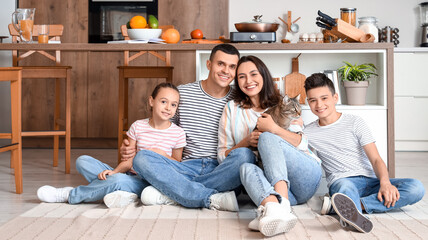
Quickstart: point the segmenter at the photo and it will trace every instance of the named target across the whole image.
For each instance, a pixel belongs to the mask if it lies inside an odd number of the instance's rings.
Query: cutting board
[[[306,94],[304,88],[304,83],[306,79],[306,76],[298,72],[299,70],[299,65],[298,58],[292,58],[292,73],[289,74],[285,76],[285,92],[288,96],[293,98],[300,94],[300,98],[299,103],[301,104],[305,104],[306,98]]]
[[[201,44],[218,44],[230,42],[230,40],[226,39],[186,39],[182,41],[182,43],[186,43]]]

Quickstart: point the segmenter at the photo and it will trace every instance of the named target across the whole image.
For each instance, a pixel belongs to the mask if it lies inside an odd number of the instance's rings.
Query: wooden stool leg
[[[61,106],[60,102],[61,84],[60,79],[55,79],[55,102],[54,121],[54,130],[59,130],[60,128],[58,121],[60,118],[60,112]],[[53,166],[56,167],[58,166],[59,145],[59,136],[55,134],[54,139],[54,144],[53,149],[54,151]]]
[[[120,148],[122,144],[123,140],[123,130],[124,122],[123,124],[124,116],[125,96],[125,86],[124,71],[123,69],[119,69],[119,92],[118,111],[118,163],[120,163],[121,156],[120,152]]]
[[[66,78],[66,108],[66,118],[65,122],[66,126],[65,125],[66,130],[65,141],[65,173],[68,174],[70,173],[71,142],[71,78],[70,80],[71,69],[67,69]]]
[[[18,75],[18,81],[11,81],[11,104],[12,142],[14,143],[18,143],[18,148],[11,151],[11,161],[13,162],[15,179],[16,191],[17,194],[21,194],[23,192],[22,171],[22,153],[21,130],[22,127],[21,116],[21,72]]]

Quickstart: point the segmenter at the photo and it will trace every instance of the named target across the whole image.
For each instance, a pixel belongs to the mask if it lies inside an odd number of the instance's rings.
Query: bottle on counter
[[[358,28],[362,30],[366,33],[368,33],[373,34],[375,38],[374,43],[378,42],[379,38],[379,33],[377,25],[378,19],[375,17],[371,17],[362,17],[358,19],[359,26]]]
[[[342,20],[356,27],[356,8],[340,8],[340,15],[341,20]]]

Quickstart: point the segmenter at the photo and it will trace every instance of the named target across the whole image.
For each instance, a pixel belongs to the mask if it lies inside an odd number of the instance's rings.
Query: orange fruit
[[[180,39],[180,33],[175,29],[174,29],[171,28],[164,31],[163,32],[161,36],[162,39],[165,40],[166,43],[178,43]]]
[[[191,34],[191,38],[194,39],[202,39],[203,37],[203,33],[200,29],[196,29],[192,31]]]
[[[142,16],[135,16],[133,17],[132,17],[129,24],[132,29],[145,28],[147,26],[147,22],[145,18]]]

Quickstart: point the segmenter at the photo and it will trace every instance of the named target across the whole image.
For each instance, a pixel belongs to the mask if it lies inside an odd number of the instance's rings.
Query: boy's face
[[[330,117],[331,116],[336,113],[336,109],[335,106],[338,100],[338,96],[337,93],[333,95],[327,86],[322,87],[314,88],[306,92],[308,101],[308,103],[312,112],[313,113],[321,119]]]
[[[213,57],[213,59],[207,61],[207,67],[209,71],[208,81],[214,81],[211,82],[225,89],[231,82],[234,78],[236,73],[236,67],[239,60],[238,56],[225,53],[221,51],[217,51]]]

